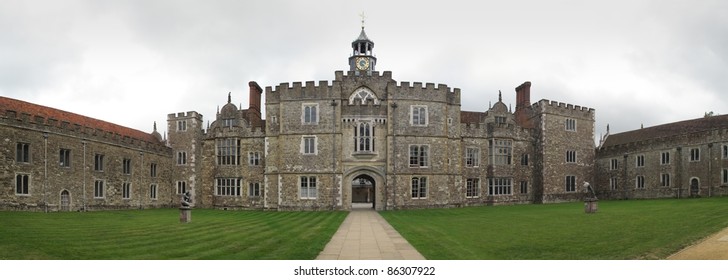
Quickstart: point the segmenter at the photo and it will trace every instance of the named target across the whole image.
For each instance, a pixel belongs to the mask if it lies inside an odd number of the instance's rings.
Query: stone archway
[[[376,181],[370,176],[366,174],[361,174],[354,178],[351,183],[352,187],[351,192],[351,198],[352,208],[355,208],[354,205],[363,206],[368,206],[368,208],[376,208]]]
[[[383,210],[385,205],[385,199],[384,195],[386,186],[386,177],[382,171],[383,167],[379,168],[376,166],[358,166],[347,170],[343,175],[342,201],[344,202],[343,208],[347,210],[351,210],[353,206],[359,207],[360,206],[377,210]],[[369,207],[359,204],[359,201],[371,201],[366,203],[370,203]]]

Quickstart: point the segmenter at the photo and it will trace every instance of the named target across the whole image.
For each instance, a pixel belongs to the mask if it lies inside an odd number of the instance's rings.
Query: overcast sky
[[[262,87],[275,86],[283,82],[333,80],[335,70],[347,70],[352,42],[360,33],[362,11],[366,15],[365,30],[374,43],[378,71],[392,71],[396,81],[443,83],[462,90],[462,111],[484,111],[498,99],[498,90],[502,90],[504,103],[515,105],[515,87],[526,81],[532,81],[531,102],[546,99],[596,108],[596,139],[610,126],[613,133],[703,116],[705,112],[728,113],[726,82],[728,75],[728,1],[570,1],[390,1],[282,1],[27,1],[0,0],[0,95],[50,106],[149,132],[155,120],[161,133],[166,130],[166,114],[194,110],[204,115],[205,123],[214,119],[217,107],[226,104],[228,92],[232,92],[232,102],[247,109],[248,81],[257,81]]]

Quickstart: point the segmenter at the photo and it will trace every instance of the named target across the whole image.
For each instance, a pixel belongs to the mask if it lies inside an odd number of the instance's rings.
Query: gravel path
[[[668,257],[667,259],[676,260],[728,260],[728,227],[719,232],[696,244],[686,248]]]

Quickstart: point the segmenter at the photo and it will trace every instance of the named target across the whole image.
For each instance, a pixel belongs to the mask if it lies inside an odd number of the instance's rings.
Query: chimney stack
[[[261,111],[261,104],[262,88],[254,81],[250,81],[249,84],[249,111],[253,111],[257,112],[258,116],[259,117],[260,117]]]
[[[516,122],[519,126],[526,128],[532,128],[533,126],[531,122],[529,121],[531,113],[530,91],[531,83],[530,81],[527,81],[515,88],[517,97],[516,98],[516,109],[514,114]]]
[[[521,108],[525,108],[530,106],[530,91],[531,83],[530,81],[526,81],[515,89],[517,94],[516,104],[516,111],[518,111],[520,107]]]

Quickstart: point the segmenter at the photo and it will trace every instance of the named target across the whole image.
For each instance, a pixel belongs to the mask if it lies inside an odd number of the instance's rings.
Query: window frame
[[[105,197],[105,181],[100,179],[98,179],[94,181],[94,194],[93,198],[96,199],[104,199]]]
[[[373,121],[361,121],[356,123],[354,127],[354,153],[375,153],[375,127]]]
[[[636,168],[640,168],[645,167],[645,156],[644,154],[640,154],[640,155],[635,156],[635,166]]]
[[[519,185],[520,189],[520,194],[528,194],[528,181],[524,180],[521,180]]]
[[[176,187],[176,194],[181,195],[181,194],[185,194],[187,191],[187,186],[186,181],[175,181],[177,182]]]
[[[125,181],[126,182],[122,182],[122,199],[125,200],[130,200],[131,198],[132,189],[131,188],[131,182]]]
[[[569,193],[573,193],[576,192],[576,176],[574,175],[569,175],[565,176],[565,192]]]
[[[664,187],[670,187],[671,185],[671,178],[670,173],[661,173],[660,182],[661,186]]]
[[[215,177],[215,191],[214,195],[220,197],[238,197],[242,196],[242,189],[241,184],[243,179],[239,177]]]
[[[618,170],[619,168],[619,160],[614,158],[610,160],[610,170]]]
[[[248,165],[251,166],[260,166],[260,152],[254,151],[249,151],[248,156]]]
[[[216,151],[217,165],[224,166],[236,166],[240,165],[241,159],[241,139],[232,137],[227,138],[222,138],[216,139]]]
[[[301,108],[301,124],[306,125],[317,125],[319,122],[319,104],[317,103],[302,103]]]
[[[576,132],[577,130],[577,120],[572,118],[567,118],[565,121],[565,131]]]
[[[429,168],[429,159],[430,155],[429,150],[429,144],[410,144],[408,149],[409,157],[409,168]],[[414,155],[413,153],[414,150]]]
[[[15,173],[15,177],[14,175],[15,181],[15,195],[18,196],[30,196],[31,176],[31,174],[27,173]]]
[[[661,151],[660,161],[660,165],[670,165],[670,152],[668,151],[663,151],[662,153]]]
[[[568,150],[566,151],[565,162],[568,163],[576,163],[577,161],[577,151],[573,150]]]
[[[428,105],[410,105],[410,116],[409,120],[411,126],[420,127],[427,127],[429,124],[429,120]]]
[[[104,170],[104,154],[102,154],[96,153],[94,156],[94,171],[103,172]]]
[[[185,120],[178,120],[177,123],[177,129],[176,131],[180,132],[187,131],[187,121]]]
[[[638,189],[645,189],[645,177],[642,175],[637,175],[635,178],[635,188]]]
[[[127,158],[123,158],[122,161],[122,174],[125,175],[131,175],[131,159]]]
[[[150,184],[150,188],[149,197],[151,200],[157,200],[157,184]]]
[[[24,142],[17,142],[16,147],[16,159],[15,157],[16,163],[30,164],[32,157],[30,147],[30,143]]]
[[[317,155],[318,152],[317,147],[317,136],[311,135],[304,135],[301,139],[301,151],[300,149],[301,154],[306,155]]]
[[[466,167],[475,168],[479,167],[480,157],[480,148],[476,147],[466,147],[465,161],[465,165]]]
[[[188,165],[187,164],[187,156],[186,151],[177,151],[176,156],[177,157],[176,162],[178,166]]]
[[[501,139],[495,138],[488,140],[489,158],[489,164],[494,165],[512,165],[513,144],[513,140],[509,139]]]
[[[690,148],[689,161],[692,162],[699,162],[700,160],[700,148],[698,147],[694,148]]]
[[[411,177],[410,192],[410,199],[427,199],[428,195],[427,196],[428,188],[428,176],[417,176]]]
[[[71,166],[71,150],[62,148],[60,149],[59,150],[59,166],[65,168],[70,168]]]
[[[306,200],[316,200],[318,192],[318,181],[316,176],[299,176],[299,199]]]
[[[480,178],[467,178],[466,181],[466,198],[478,198],[480,195]]]
[[[488,180],[488,196],[500,196],[513,195],[513,179],[509,177],[489,177]]]
[[[249,182],[248,197],[261,197],[262,195],[261,196],[260,182]]]

